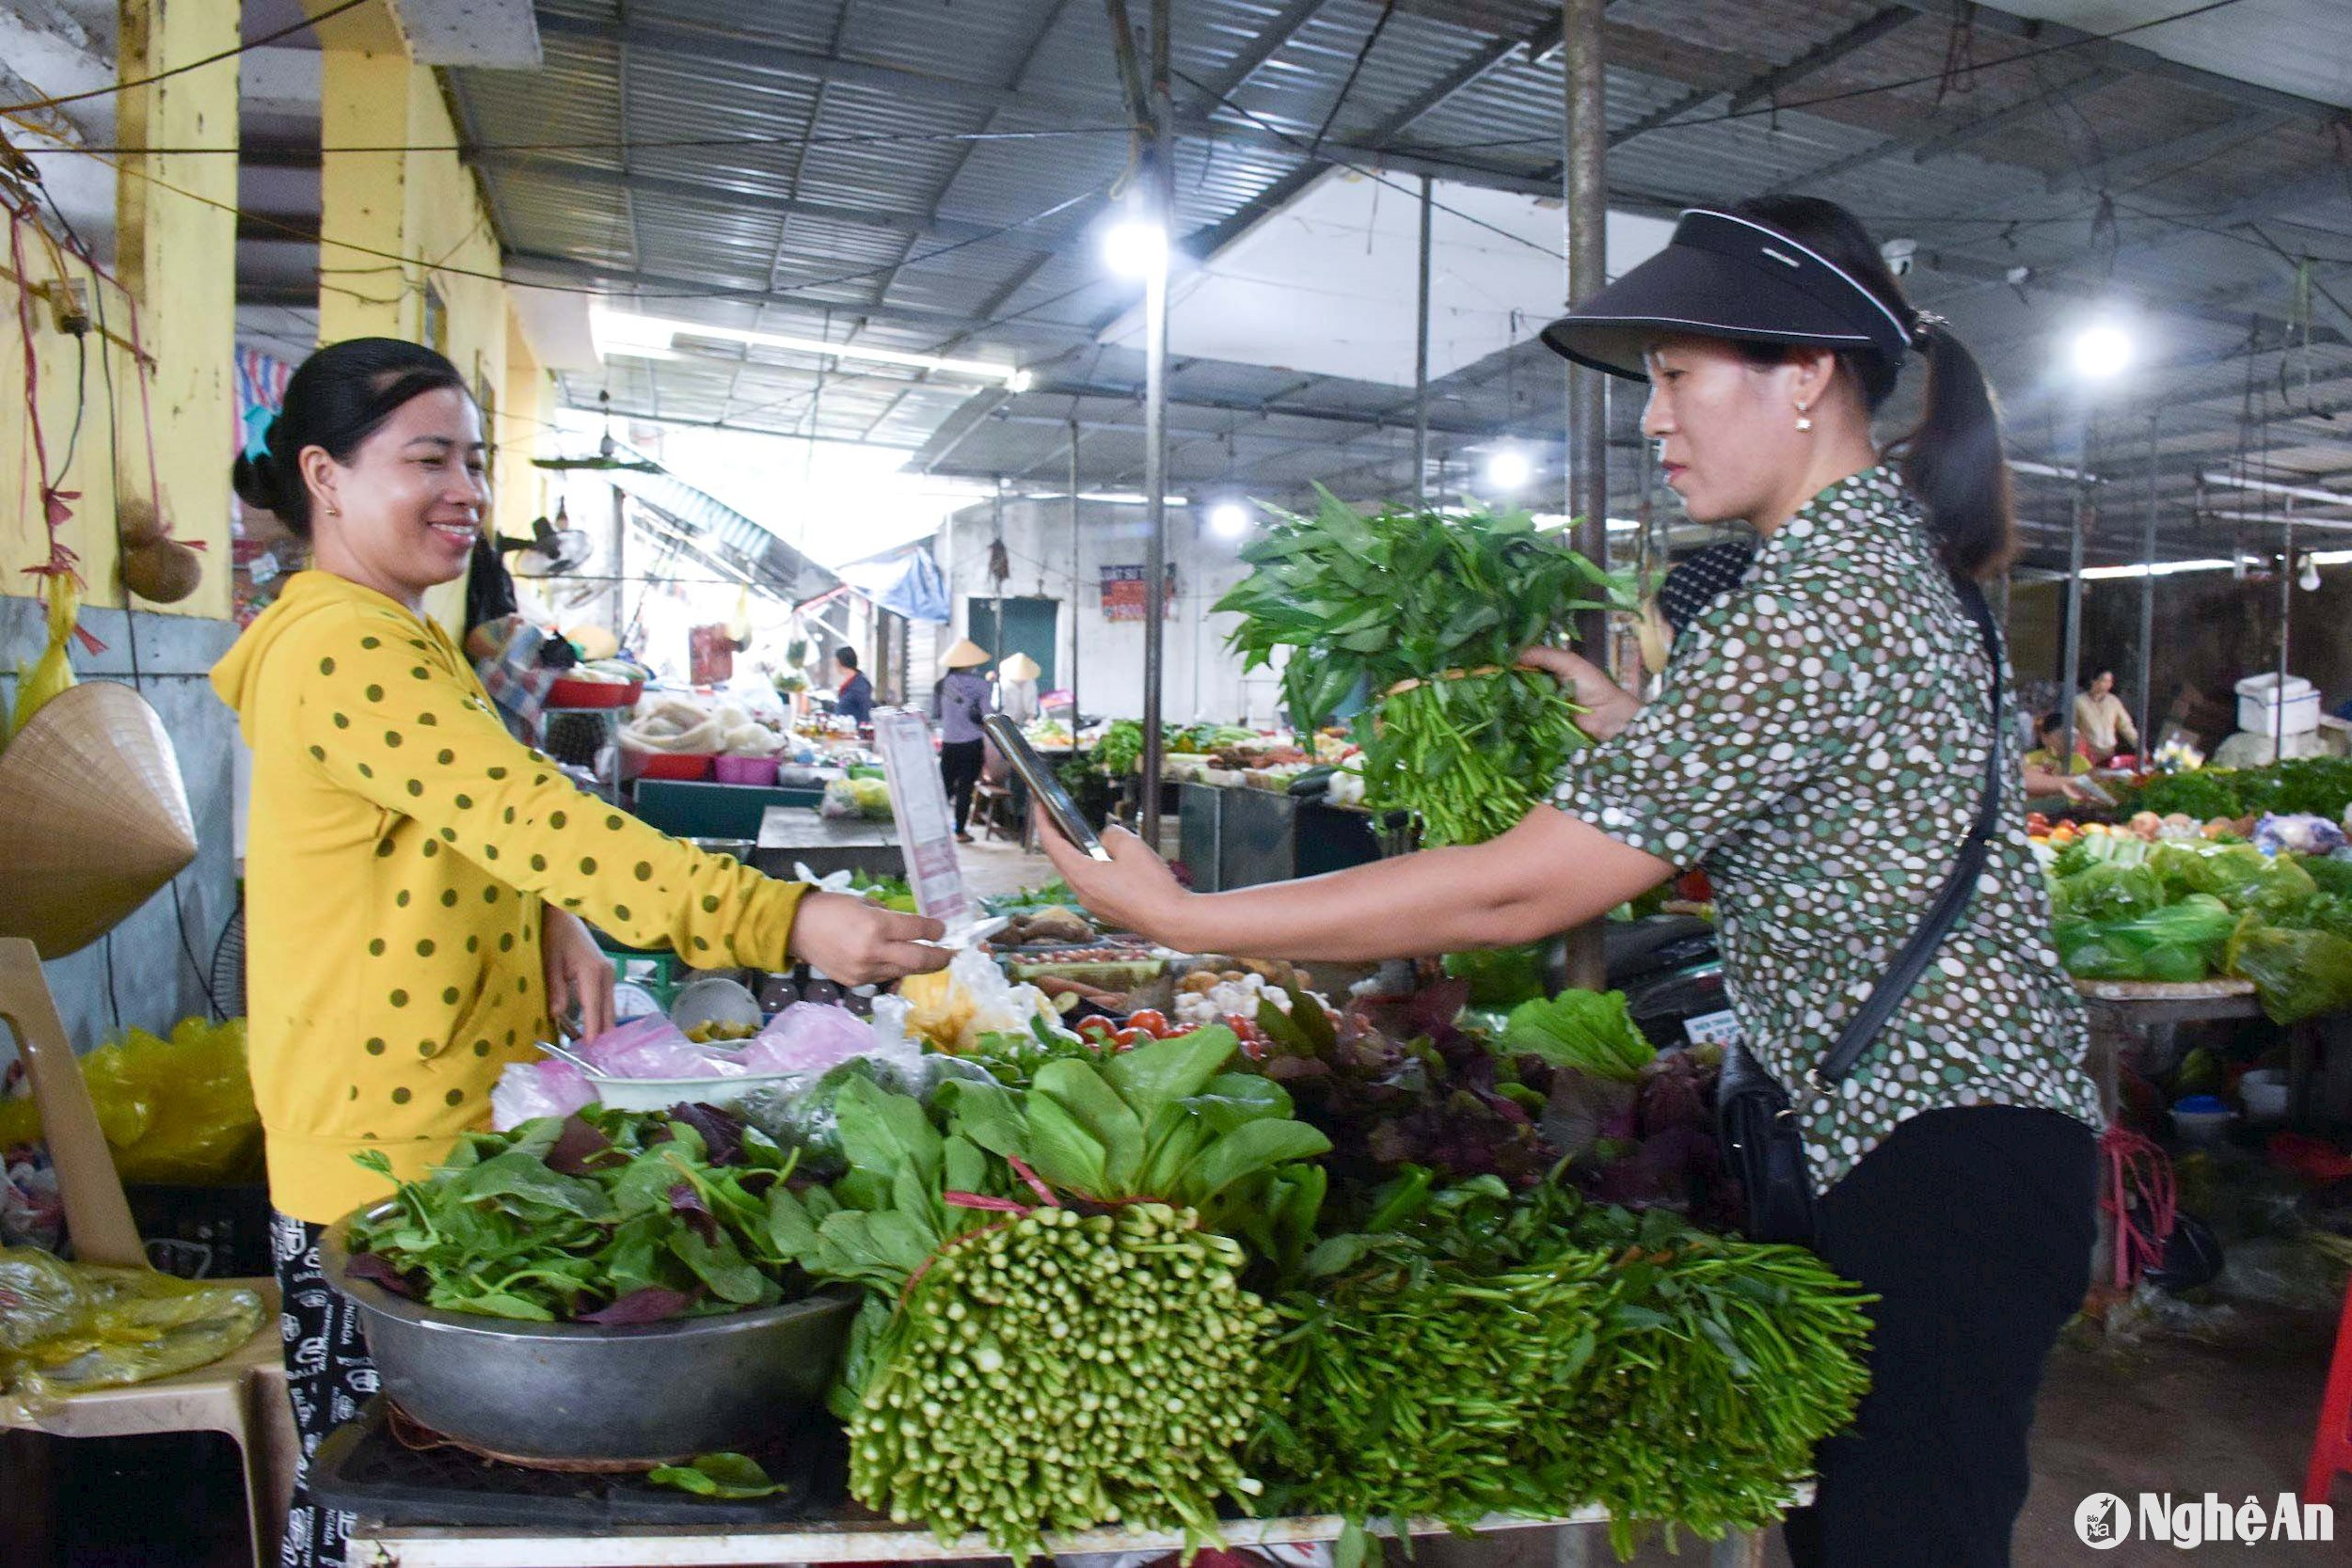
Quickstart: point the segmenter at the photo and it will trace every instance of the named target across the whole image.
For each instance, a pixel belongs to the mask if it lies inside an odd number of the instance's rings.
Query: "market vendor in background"
[[[2075,750],[2069,762],[2062,764],[2058,758],[2065,740],[2065,723],[2059,712],[2050,712],[2039,719],[2036,731],[2038,746],[2025,754],[2023,764],[2027,795],[2038,798],[2063,797],[2076,800],[2088,798],[2074,781],[2093,771],[2093,765],[2087,752],[2087,744],[2078,734]]]
[[[834,661],[850,673],[840,682],[834,700],[834,714],[850,719],[862,727],[870,725],[873,706],[873,688],[871,680],[859,669],[859,656],[853,647],[843,645],[835,650]]]
[[[992,683],[977,672],[991,660],[989,653],[966,638],[951,648],[942,661],[946,673],[932,692],[931,716],[940,726],[942,779],[953,810],[957,842],[970,844],[968,822],[974,790],[983,774],[986,750],[982,720],[993,705],[994,691]]]
[[[2075,698],[2074,723],[2078,740],[2094,765],[2103,767],[2126,751],[2137,752],[2140,739],[2126,706],[2116,694],[2114,672],[2103,669],[2093,678],[2089,688]]]
[[[1016,652],[1002,662],[997,695],[998,709],[1025,726],[1037,719],[1041,710],[1037,683],[1042,673],[1041,667],[1027,653]]]
[[[483,419],[458,371],[437,353],[396,340],[361,339],[321,349],[294,372],[262,456],[236,462],[236,491],[311,543],[315,569],[297,574],[212,673],[254,753],[246,875],[250,1069],[264,1131],[292,1402],[306,1454],[373,1388],[354,1310],[319,1275],[321,1228],[390,1190],[356,1157],[382,1155],[399,1179],[421,1178],[468,1129],[485,1125],[496,1079],[575,1011],[584,1034],[612,1024],[613,974],[582,917],[635,946],[671,947],[700,967],[782,968],[800,958],[850,984],[944,967],[939,924],[779,881],[667,836],[566,783],[550,761],[507,734],[464,653],[421,609],[426,591],[465,575],[487,499]],[[298,1486],[285,1562],[341,1562],[342,1521],[314,1508]]]
[[[1997,1568],[2028,1487],[2027,1435],[2046,1354],[2089,1286],[2100,1106],[2079,1061],[2087,1044],[2082,1006],[2048,948],[2049,910],[2014,794],[2004,800],[1989,862],[1957,924],[1851,1077],[1826,1095],[1807,1076],[1918,928],[1979,813],[1996,745],[2001,780],[2020,778],[2018,736],[1992,717],[1994,668],[1963,594],[2009,557],[2013,521],[1997,416],[1975,359],[1940,322],[1914,310],[1857,219],[1809,198],[1771,198],[1684,216],[1670,245],[1546,330],[1563,355],[1652,385],[1643,426],[1694,522],[1752,524],[1762,542],[1736,586],[1702,605],[1677,639],[1658,696],[1645,705],[1576,655],[1539,647],[1525,659],[1572,686],[1597,743],[1571,762],[1549,805],[1486,845],[1429,850],[1298,882],[1194,895],[1133,835],[1112,834],[1113,863],[1086,860],[1040,824],[1057,868],[1087,905],[1113,924],[1183,950],[1350,962],[1525,943],[1597,920],[1682,869],[1704,864],[1717,891],[1724,966],[1749,1048],[1791,1094],[1817,1193],[1815,1247],[1831,1266],[1876,1293],[1873,1381],[1851,1431],[1821,1445],[1817,1504],[1789,1517],[1787,1535],[1797,1568]],[[1870,424],[1913,354],[1926,358],[1925,417],[1904,443],[1882,455]]]

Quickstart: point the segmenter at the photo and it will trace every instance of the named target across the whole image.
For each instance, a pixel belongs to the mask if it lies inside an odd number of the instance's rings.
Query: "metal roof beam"
[[[697,23],[632,19],[616,24],[559,13],[542,13],[539,25],[544,36],[638,48],[745,69],[780,72],[816,83],[834,81],[868,87],[881,92],[985,110],[1024,109],[1052,117],[1088,119],[1124,114],[1118,93],[1086,96],[1032,90],[1015,91],[1005,87],[791,47],[751,32]]]
[[[2011,38],[2041,47],[2061,44],[2072,45],[2069,52],[2086,60],[2170,81],[2253,109],[2270,111],[2306,121],[2327,123],[2340,119],[2344,111],[2336,105],[2260,86],[2173,60],[2137,44],[2102,39],[2084,30],[2019,15],[1971,0],[1896,0],[1915,12],[1947,22],[1965,14],[1977,31]]]
[[[1937,135],[1930,122],[1921,122],[1920,133],[1900,133],[1827,165],[1801,173],[1772,187],[1775,193],[1817,186],[1908,150],[1915,164],[1959,150],[2020,119],[2043,111],[2056,102],[2082,91],[2095,90],[2122,77],[2122,71],[2100,67],[2059,87],[2042,90]]]
[[[2101,190],[2152,170],[2173,173],[2292,123],[2285,115],[2264,111],[2245,111],[2216,126],[2162,141],[2085,166],[2053,174],[2046,183],[2051,195]]]
[[[1760,73],[1731,92],[1724,106],[1727,112],[1737,112],[1762,102],[1913,22],[1918,13],[1904,6],[1889,5],[1781,66]],[[1611,134],[1608,144],[1613,148],[1670,123],[1724,95],[1718,89],[1697,87],[1678,101]]]
[[[477,155],[473,161],[485,171],[504,173],[581,188],[625,191],[724,204],[738,210],[805,217],[864,227],[914,240],[930,233],[948,240],[990,238],[1000,227],[912,210],[840,206],[742,189],[705,180],[675,178],[599,167],[523,154],[490,152]]]
[[[504,257],[509,266],[532,274],[552,274],[562,287],[587,286],[593,293],[599,285],[616,298],[628,298],[629,290],[644,289],[722,302],[753,304],[832,313],[835,321],[857,320],[905,325],[953,333],[1016,325],[1012,323],[973,318],[952,310],[904,305],[874,305],[810,299],[792,293],[606,266],[572,258],[524,250],[509,250]],[[1071,340],[1088,339],[1092,331],[1085,325],[1028,316],[1021,318],[1017,327]],[[508,277],[512,285],[529,287],[533,279],[528,276]]]

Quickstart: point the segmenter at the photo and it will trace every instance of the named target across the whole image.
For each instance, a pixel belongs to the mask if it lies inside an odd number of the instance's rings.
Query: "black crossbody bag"
[[[1925,971],[1972,896],[1998,829],[2006,753],[2000,650],[1989,606],[1975,582],[1957,583],[1959,597],[1980,631],[1994,674],[1992,693],[1993,738],[1985,791],[1974,824],[1963,842],[1955,865],[1921,925],[1809,1077],[1810,1087],[1826,1095],[1849,1076]],[[1753,1241],[1808,1243],[1815,1235],[1814,1192],[1793,1107],[1787,1090],[1740,1045],[1727,1050],[1718,1087],[1718,1130],[1726,1164],[1742,1184],[1746,1206],[1745,1234]]]

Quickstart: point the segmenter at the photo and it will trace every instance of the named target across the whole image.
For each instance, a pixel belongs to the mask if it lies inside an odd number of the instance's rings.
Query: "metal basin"
[[[532,1323],[433,1308],[349,1275],[348,1216],[326,1232],[321,1252],[325,1276],[358,1306],[383,1391],[411,1416],[440,1433],[489,1452],[525,1460],[659,1462],[756,1445],[818,1412],[837,1370],[859,1299],[856,1291],[833,1287],[810,1298],[765,1308],[634,1326]]]

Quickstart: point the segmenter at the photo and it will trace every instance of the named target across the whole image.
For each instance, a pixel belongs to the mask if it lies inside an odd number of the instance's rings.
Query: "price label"
[[[954,838],[954,825],[927,718],[905,710],[883,710],[873,715],[874,747],[882,757],[911,888],[921,913],[945,924],[950,941],[974,923],[977,911],[962,880]]]
[[[1691,1044],[1716,1046],[1727,1049],[1743,1043],[1743,1034],[1735,1010],[1726,1009],[1688,1019],[1684,1024],[1686,1035]]]

